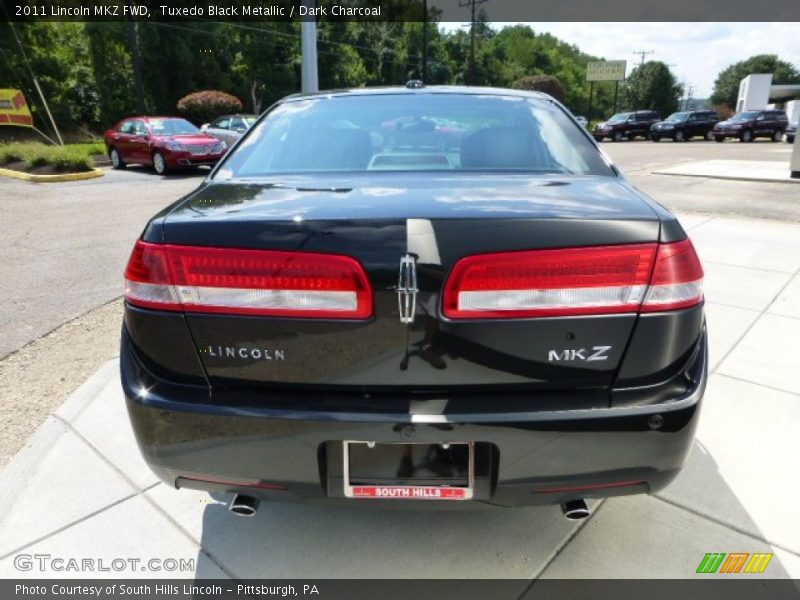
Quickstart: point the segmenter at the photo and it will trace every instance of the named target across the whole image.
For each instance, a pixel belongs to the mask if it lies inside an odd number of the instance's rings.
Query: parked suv
[[[765,110],[749,110],[738,113],[728,120],[719,122],[713,129],[714,141],[721,142],[730,137],[738,138],[742,142],[749,142],[758,137],[767,137],[776,142],[780,142],[788,125],[788,119],[784,110],[767,109]]]
[[[691,111],[677,112],[670,115],[666,120],[657,122],[650,127],[650,139],[657,142],[664,138],[670,138],[677,142],[687,141],[694,137],[702,137],[710,141],[714,137],[712,132],[714,127],[720,120],[718,114],[710,109],[700,111]]]
[[[615,114],[609,119],[596,125],[593,131],[594,138],[599,141],[609,138],[617,142],[625,138],[630,140],[638,136],[648,139],[652,124],[660,120],[660,116],[654,111],[644,110],[632,112]]]

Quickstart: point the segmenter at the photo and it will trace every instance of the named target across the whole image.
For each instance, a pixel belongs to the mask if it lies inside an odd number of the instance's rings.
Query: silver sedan
[[[210,135],[226,143],[228,147],[232,146],[257,119],[257,115],[240,115],[226,115],[218,118],[209,124],[205,124],[200,128]]]

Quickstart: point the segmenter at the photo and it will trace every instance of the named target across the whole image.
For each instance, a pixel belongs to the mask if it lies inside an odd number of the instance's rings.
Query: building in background
[[[744,78],[740,83],[739,93],[736,106],[736,113],[745,110],[760,110],[766,108],[777,108],[785,110],[791,122],[797,122],[800,117],[800,84],[771,85],[773,74],[751,74]]]

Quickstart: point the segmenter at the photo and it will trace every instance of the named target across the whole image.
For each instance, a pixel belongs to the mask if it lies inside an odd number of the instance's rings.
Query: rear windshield
[[[282,174],[301,174],[315,172],[435,171],[506,171],[532,173],[564,173],[614,176],[613,172],[596,148],[578,126],[557,106],[542,100],[510,96],[443,94],[399,94],[385,95],[320,97],[286,102],[273,109],[251,132],[216,173],[217,178],[251,178]]]

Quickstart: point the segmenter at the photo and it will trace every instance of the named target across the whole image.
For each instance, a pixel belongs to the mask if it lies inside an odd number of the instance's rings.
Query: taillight
[[[702,301],[702,270],[690,241],[669,244],[644,244],[506,252],[465,257],[456,263],[446,283],[443,296],[443,314],[453,319],[498,318],[583,315],[667,310],[691,306]]]
[[[685,308],[698,304],[703,298],[702,288],[703,270],[696,253],[689,239],[677,243],[659,245],[650,286],[645,297],[641,310],[645,312],[653,312]]]
[[[149,308],[195,312],[315,318],[364,319],[372,316],[372,292],[365,273],[359,262],[347,256],[306,252],[234,249],[154,244],[137,241],[125,272],[127,301],[133,305]]]

